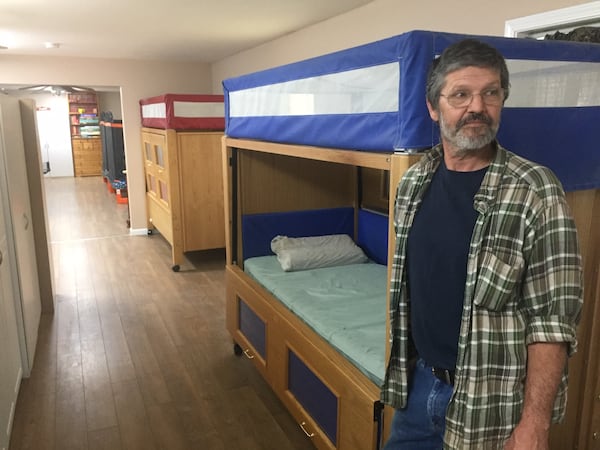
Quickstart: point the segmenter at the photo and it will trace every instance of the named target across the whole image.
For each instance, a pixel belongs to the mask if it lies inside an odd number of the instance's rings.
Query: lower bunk
[[[301,270],[284,270],[281,254],[273,255],[267,243],[275,236],[284,234],[300,222],[304,230],[321,229],[314,235],[335,234],[354,229],[354,220],[341,219],[332,221],[313,211],[279,214],[259,214],[243,218],[242,228],[254,236],[245,247],[243,268],[234,264],[228,265],[226,270],[227,326],[234,340],[236,350],[251,360],[317,448],[347,450],[380,448],[383,430],[383,409],[379,401],[379,389],[384,373],[386,322],[387,258],[387,217],[366,210],[358,213],[356,241],[364,253],[364,262],[331,266],[321,260],[317,268],[305,267]],[[342,208],[324,213],[353,218],[353,208]]]

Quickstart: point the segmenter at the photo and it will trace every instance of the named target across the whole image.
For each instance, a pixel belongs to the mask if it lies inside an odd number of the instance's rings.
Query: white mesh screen
[[[399,92],[399,63],[390,63],[370,67],[279,83],[236,91],[230,93],[230,117],[255,117],[262,116],[340,114],[393,112],[398,110]]]
[[[582,62],[547,61],[525,60],[509,60],[507,62],[510,74],[511,90],[506,106],[511,107],[573,107],[600,106],[600,63]]]
[[[399,106],[400,72],[398,62],[369,67],[235,91],[229,94],[231,117],[291,116],[300,115],[380,113],[398,111]],[[506,107],[547,107],[600,106],[600,63],[526,60],[507,60],[511,82],[511,92]]]
[[[150,104],[142,105],[142,117],[147,118],[166,118],[166,105],[163,103],[156,103]]]
[[[174,101],[173,104],[174,116],[177,117],[193,118],[198,117],[224,117],[224,104],[221,102],[194,102]]]

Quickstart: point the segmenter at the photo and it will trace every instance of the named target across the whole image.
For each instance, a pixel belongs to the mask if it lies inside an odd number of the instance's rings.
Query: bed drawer
[[[268,358],[266,345],[267,341],[267,319],[265,315],[262,315],[246,302],[244,298],[236,295],[234,300],[237,311],[235,312],[236,320],[235,330],[233,333],[234,340],[237,344],[234,348],[236,354],[240,355],[242,354],[253,362],[265,378],[268,378],[267,371],[267,362]]]
[[[266,361],[266,325],[264,320],[260,317],[245,303],[243,299],[239,299],[238,304],[239,331],[247,338],[248,342],[254,349],[257,354],[258,354]]]
[[[338,353],[302,323],[278,308],[271,322],[271,345],[269,354],[271,382],[275,391],[301,427],[317,448],[323,450],[378,450],[381,433],[382,415],[379,400],[379,389]]]
[[[242,354],[249,358],[264,377],[269,378],[267,374],[269,353],[268,344],[269,325],[271,314],[270,310],[261,298],[257,296],[248,283],[232,271],[227,269],[226,274],[227,281],[226,286],[226,315],[227,327],[235,343],[234,351],[238,354]]]
[[[339,407],[338,408],[339,399],[329,388],[323,381],[319,379],[293,351],[289,351],[288,356],[288,377],[287,381],[289,393],[293,396],[298,405],[301,406],[323,432],[334,448],[337,446],[337,423]],[[302,421],[301,426],[306,434],[310,437],[314,437],[314,435],[307,427],[306,422]]]

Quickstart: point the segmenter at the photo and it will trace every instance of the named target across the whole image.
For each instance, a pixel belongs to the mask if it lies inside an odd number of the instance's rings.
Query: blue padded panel
[[[301,142],[325,147],[344,148],[373,152],[390,152],[389,143],[394,141],[397,135],[397,113],[371,113],[373,114],[347,115],[343,114],[331,115],[320,115],[316,121],[315,116],[280,116],[254,117],[250,120],[243,118],[230,118],[229,123],[228,136],[242,138],[248,136],[258,139],[290,144],[297,144],[299,140],[298,136],[314,136],[314,139],[306,138]],[[428,135],[421,148],[431,144],[432,137]],[[369,139],[365,139],[364,130],[369,129]],[[340,142],[340,135],[344,135],[344,143]],[[354,144],[349,146],[346,141]],[[427,130],[431,129],[430,123]]]
[[[256,315],[252,309],[248,307],[241,299],[239,302],[239,329],[244,335],[263,359],[266,359],[266,330],[265,323]]]
[[[243,259],[251,258],[249,257],[272,255],[270,247],[271,240],[278,235],[293,237],[320,236],[331,234],[343,234],[354,235],[354,210],[351,206],[341,208],[310,210],[244,215],[242,221]]]
[[[600,152],[598,148],[600,140],[600,107],[568,108],[505,108],[502,114],[502,122],[497,139],[503,146],[517,154],[548,167],[556,174],[566,191],[573,191],[600,188]],[[596,123],[595,127],[586,127],[582,134],[582,124]]]
[[[360,209],[358,217],[358,228],[357,243],[363,250],[368,257],[379,264],[387,265],[388,247],[388,216],[374,212]]]
[[[337,441],[337,433],[338,399],[302,361],[294,352],[289,351],[288,368],[288,389],[296,398],[296,399],[317,423],[336,447]]]
[[[420,150],[438,144],[439,132],[429,116],[425,102],[425,82],[430,62],[449,45],[466,37],[474,37],[494,45],[508,60],[562,61],[600,63],[600,46],[596,44],[470,35],[416,30],[371,43],[286,65],[229,79],[223,81],[225,97],[226,133],[232,137],[259,139],[281,142],[371,151],[391,151],[397,149]],[[238,91],[295,80],[316,77],[386,64],[398,64],[399,77],[398,110],[390,112],[332,114],[230,117],[230,95]],[[598,122],[599,105],[580,107],[566,106],[558,108],[529,108],[530,113],[509,108],[504,111],[505,120],[500,129],[500,141],[506,148],[524,156],[547,165],[554,171],[567,190],[591,189],[600,187],[597,144],[599,131]]]

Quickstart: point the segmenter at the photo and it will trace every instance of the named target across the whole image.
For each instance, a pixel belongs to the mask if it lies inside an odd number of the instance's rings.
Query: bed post
[[[388,264],[387,268],[388,272],[387,280],[388,280],[387,292],[388,318],[389,316],[389,308],[390,300],[389,296],[391,276],[393,260],[395,249],[395,243],[394,208],[397,185],[402,177],[409,167],[418,162],[422,155],[417,153],[394,153],[391,158],[390,172],[389,177],[389,202],[388,211],[389,215],[388,242]],[[382,437],[385,441],[389,433],[393,411],[389,406],[385,406],[383,417],[383,426]],[[389,359],[390,346],[389,339],[390,334],[389,325],[389,319],[386,322],[386,356],[385,362]]]
[[[227,137],[225,134],[222,139],[222,159],[223,181],[224,208],[226,265],[232,265],[237,259],[237,251],[235,246],[237,245],[236,225],[237,219],[237,194],[234,179],[237,180],[237,174],[234,169],[233,156],[234,149],[227,145]]]

